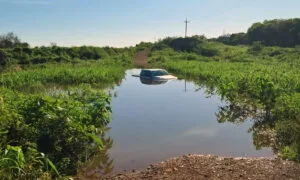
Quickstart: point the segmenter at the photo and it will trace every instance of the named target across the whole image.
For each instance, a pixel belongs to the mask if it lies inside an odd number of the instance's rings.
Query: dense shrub
[[[204,56],[210,57],[218,55],[219,51],[218,49],[210,45],[203,45],[201,48],[200,52],[201,52],[200,54]]]
[[[7,90],[1,90],[1,99],[0,132],[0,152],[3,152],[0,155],[0,166],[12,167],[7,163],[1,164],[7,155],[3,154],[5,148],[16,147],[23,157],[23,160],[18,165],[21,171],[12,169],[11,175],[18,177],[24,176],[32,162],[32,159],[37,157],[39,153],[44,153],[46,157],[52,160],[58,170],[64,174],[71,175],[75,173],[80,162],[83,162],[87,156],[89,157],[102,147],[101,139],[96,135],[101,132],[101,128],[106,126],[110,119],[110,102],[109,98],[101,92],[95,91],[87,87],[81,87],[81,88],[59,93],[52,94],[52,96],[32,95],[23,95],[18,93],[14,93]],[[36,170],[42,173],[48,171],[43,163],[36,162],[35,166]],[[34,150],[35,154],[31,154]]]
[[[161,50],[169,48],[171,48],[177,51],[192,53],[196,53],[196,54],[210,57],[215,56],[219,53],[217,48],[212,46],[206,39],[204,36],[192,36],[194,37],[178,38],[166,38],[160,41],[154,45],[152,50],[154,51]]]
[[[7,63],[7,53],[3,50],[0,49],[0,65],[6,65]]]
[[[230,45],[249,44],[249,40],[247,34],[245,33],[238,33],[234,34],[231,34],[219,36],[218,38],[212,40],[214,40],[218,42],[222,42],[222,43]]]
[[[152,43],[148,42],[142,42],[140,43],[135,46],[136,50],[137,51],[141,51],[147,49],[151,49],[153,45]]]
[[[253,42],[252,46],[248,49],[248,52],[251,53],[258,53],[262,51],[263,49],[263,44],[262,46],[261,42]]]
[[[134,48],[113,48],[107,47],[103,48],[99,47],[92,47],[88,46],[65,48],[67,47],[59,47],[55,46],[49,47],[42,46],[42,47],[29,48],[25,47],[8,48],[4,49],[0,49],[0,65],[7,66],[13,64],[41,64],[49,62],[71,62],[76,60],[74,59],[87,60],[93,60],[106,59],[111,57],[116,58],[123,57],[123,61],[127,61],[128,62],[132,61],[135,52]]]

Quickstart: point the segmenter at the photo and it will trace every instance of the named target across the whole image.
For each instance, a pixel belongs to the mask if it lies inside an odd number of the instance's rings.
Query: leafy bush
[[[0,49],[0,65],[6,65],[7,63],[7,53],[3,50]]]
[[[15,177],[23,176],[24,172],[20,171],[32,163],[33,159],[38,157],[38,152],[45,154],[47,158],[51,159],[58,171],[64,174],[71,175],[75,173],[79,164],[84,161],[86,155],[91,156],[102,147],[102,140],[97,136],[103,127],[104,127],[110,122],[110,98],[101,92],[95,91],[88,87],[82,86],[81,88],[59,93],[55,93],[51,96],[31,95],[23,95],[18,93],[14,93],[6,90],[2,90],[2,107],[0,133],[0,138],[1,152],[6,150],[2,148],[8,147],[13,152],[17,152],[20,154],[12,158],[10,154],[4,153],[1,158],[3,162],[2,166],[7,166],[8,173]],[[47,172],[45,168],[45,164],[37,163],[35,168],[42,173]],[[22,159],[18,159],[17,164],[11,164],[7,162],[8,154],[10,159],[15,159],[23,156]],[[31,149],[36,150],[36,155],[32,155]],[[14,166],[19,167],[14,170]],[[55,176],[55,171],[51,174]]]
[[[195,60],[199,57],[195,54],[189,53],[187,56],[187,60]]]
[[[219,36],[219,37],[215,39],[215,41],[225,43],[223,44],[234,45],[245,44],[249,44],[249,42],[248,37],[246,33],[238,33],[234,34],[231,34]]]
[[[208,46],[202,46],[200,52],[201,50],[201,55],[205,56],[210,57],[218,55],[219,52],[218,49],[215,48],[211,46],[207,45]]]
[[[218,55],[219,51],[214,45],[209,42],[207,42],[206,38],[201,36],[192,36],[194,37],[178,38],[166,38],[160,41],[154,45],[152,50],[155,51],[162,50],[166,50],[170,48],[174,49],[175,51],[193,53],[204,56],[210,57]]]
[[[0,179],[33,179],[39,177],[43,179],[51,179],[51,171],[58,176],[60,176],[54,164],[42,153],[38,153],[35,148],[28,147],[24,155],[22,148],[18,146],[12,146],[8,145],[4,152],[0,152]]]
[[[121,48],[103,47],[105,48],[97,47],[86,46],[76,47],[70,47],[72,48],[54,46],[48,47],[44,47],[46,46],[31,48],[18,46],[16,47],[8,48],[4,49],[0,49],[0,66],[7,66],[17,64],[25,65],[32,64],[40,64],[57,62],[61,63],[62,62],[71,62],[75,60],[75,59],[79,60],[89,60],[110,59],[119,58],[123,55],[127,56],[126,57],[126,61],[132,61],[135,52],[135,48],[131,47],[132,48]]]
[[[146,49],[151,49],[153,45],[152,43],[148,42],[142,42],[140,43],[135,46],[137,52],[138,51],[142,51]]]
[[[258,42],[253,42],[252,46],[249,48],[248,52],[251,53],[258,53],[262,51],[263,49],[263,44],[262,46],[261,42],[256,41]]]
[[[166,44],[162,43],[157,43],[153,46],[152,51],[157,51],[169,48],[170,47]]]

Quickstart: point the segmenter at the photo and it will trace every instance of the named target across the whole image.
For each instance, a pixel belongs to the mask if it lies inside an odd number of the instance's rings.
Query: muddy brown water
[[[248,129],[252,126],[251,120],[241,124],[223,123],[218,123],[216,116],[222,106],[226,105],[226,102],[222,101],[218,95],[214,95],[210,96],[205,92],[205,88],[196,91],[199,87],[192,82],[186,82],[183,80],[174,80],[162,83],[148,83],[142,82],[139,78],[131,76],[140,73],[139,69],[126,70],[126,75],[121,84],[109,92],[113,95],[112,102],[112,120],[108,127],[112,128],[106,133],[113,141],[112,148],[108,151],[110,159],[113,159],[113,173],[143,169],[146,168],[149,164],[165,160],[171,157],[178,156],[185,154],[212,154],[216,155],[238,157],[242,156],[253,157],[274,157],[271,148],[264,148],[258,151],[253,144],[252,133],[248,133]]]

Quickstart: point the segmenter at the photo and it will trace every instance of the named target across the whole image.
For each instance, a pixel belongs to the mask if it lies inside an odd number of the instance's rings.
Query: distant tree
[[[105,58],[109,56],[105,49],[103,48],[95,47],[94,50],[93,60],[94,59],[98,60],[97,59]]]
[[[177,51],[181,51],[186,52],[199,54],[200,55],[212,57],[218,54],[218,50],[217,48],[210,45],[206,37],[202,35],[200,36],[195,36],[183,38],[182,37],[176,38],[171,38],[169,37],[162,40],[155,44],[152,50],[159,50],[169,48],[175,49],[173,50]]]
[[[21,45],[21,41],[13,32],[9,32],[9,33],[2,35],[0,35],[0,48],[11,48],[16,47],[20,45]]]
[[[7,56],[5,52],[5,51],[0,49],[0,65],[5,65],[6,64],[6,60]]]
[[[30,48],[30,45],[26,42],[22,42],[21,44],[20,42],[20,47],[25,48]]]
[[[79,48],[79,53],[80,59],[86,59],[84,60],[89,59],[93,59],[94,54],[93,50],[89,47],[85,46],[83,46]]]
[[[50,46],[53,47],[57,47],[57,43],[53,42],[50,42]]]
[[[225,44],[232,45],[245,44],[249,44],[249,42],[248,37],[246,33],[238,33],[234,34],[228,34],[220,36],[216,39],[214,40],[220,42],[221,42]]]
[[[196,40],[203,41],[208,39],[203,35],[195,35],[191,37],[194,39],[198,39]]]
[[[283,19],[265,20],[263,23],[259,22],[255,23],[248,29],[247,33],[240,33],[225,35],[215,38],[210,39],[210,41],[216,41],[231,45],[245,44],[249,45],[257,41],[261,42],[262,45],[271,46],[292,47],[300,44],[300,18],[296,18],[292,19]]]
[[[136,49],[137,51],[141,51],[147,49],[148,48],[152,48],[153,44],[150,42],[143,42],[142,40],[142,42],[136,45]]]
[[[299,17],[294,19],[289,19],[285,20],[281,19],[276,19],[268,21],[267,20],[262,23],[256,23],[254,24],[249,28],[247,33],[249,38],[249,42],[251,43],[257,41],[261,41],[263,45],[272,46],[276,46],[291,47],[300,44],[300,21]]]
[[[178,38],[171,41],[167,44],[175,50],[180,51],[192,52],[199,53],[199,48],[201,43],[202,45],[203,40],[198,38],[190,37],[186,37],[188,38]]]

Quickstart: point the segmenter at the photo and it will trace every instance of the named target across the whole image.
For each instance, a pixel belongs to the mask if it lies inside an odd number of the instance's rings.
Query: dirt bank
[[[141,171],[116,175],[107,179],[187,179],[226,179],[230,180],[239,179],[276,179],[280,180],[285,179],[300,179],[300,164],[288,161],[278,159],[256,158],[230,158],[213,156],[193,155],[186,155],[184,156],[170,159],[167,161],[152,165],[151,165],[146,169]]]

